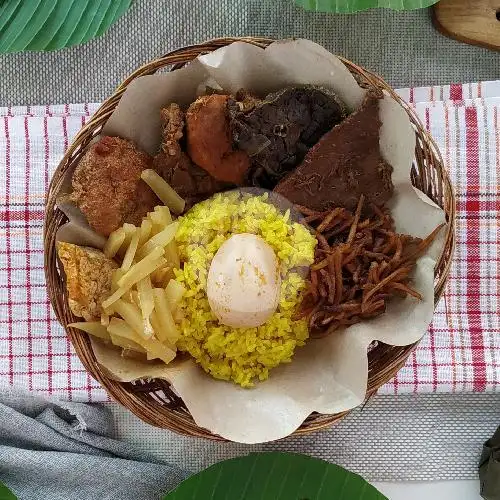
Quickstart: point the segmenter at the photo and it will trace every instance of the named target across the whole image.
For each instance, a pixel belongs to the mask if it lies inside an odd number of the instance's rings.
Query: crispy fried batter
[[[116,137],[104,136],[96,144],[92,145],[79,162],[72,179],[73,192],[70,198],[76,203],[87,219],[91,227],[100,234],[107,236],[126,222],[134,224],[139,224],[143,217],[159,203],[156,196],[140,178],[142,170],[151,167],[151,157],[138,149],[132,142]]]
[[[183,136],[184,122],[184,113],[177,104],[173,103],[169,107],[162,109],[161,114],[163,125],[163,138],[160,152],[154,157],[153,164],[155,169],[186,202],[186,210],[197,202],[207,198],[218,192],[228,189],[231,185],[216,180],[206,171],[193,164],[188,156],[183,152],[179,143]]]
[[[66,284],[68,295],[68,302],[71,310],[76,316],[81,317],[88,321],[99,319],[102,311],[101,303],[110,294],[112,273],[118,266],[114,261],[108,258],[100,251],[92,248],[79,246],[64,242],[58,242],[57,247],[58,255],[63,265],[66,276]]]
[[[187,146],[188,154],[195,163],[208,172],[217,180],[241,185],[244,183],[245,175],[250,167],[250,160],[246,152],[233,149],[228,117],[227,112],[227,103],[230,96],[214,94],[201,97],[191,104],[186,114],[187,140]]]

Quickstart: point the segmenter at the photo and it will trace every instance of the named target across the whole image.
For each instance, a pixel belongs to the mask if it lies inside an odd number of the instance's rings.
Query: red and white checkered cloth
[[[497,391],[500,387],[500,328],[499,324],[500,230],[500,81],[476,84],[400,90],[400,94],[413,105],[439,145],[455,186],[457,197],[457,249],[445,295],[438,306],[429,332],[395,379],[381,389],[380,393]],[[44,197],[52,173],[74,135],[98,107],[94,104],[0,108],[0,383],[15,385],[68,400],[97,402],[107,400],[106,392],[84,370],[53,313],[47,298],[44,281],[42,230],[44,211]]]

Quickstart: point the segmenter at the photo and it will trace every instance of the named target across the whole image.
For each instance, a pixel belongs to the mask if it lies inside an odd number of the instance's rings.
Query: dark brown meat
[[[355,112],[325,135],[307,154],[301,165],[292,173],[278,184],[275,191],[295,204],[305,206],[311,209],[321,211],[334,207],[344,207],[352,212],[355,208],[362,193],[365,197],[365,207],[370,207],[371,203],[381,206],[391,197],[393,190],[391,177],[393,168],[381,157],[379,145],[379,135],[381,123],[379,117],[379,102],[381,94],[369,93],[360,109]]]
[[[218,192],[234,186],[230,184],[221,182],[215,179],[204,170],[193,164],[189,157],[183,152],[179,143],[184,133],[184,113],[177,104],[171,104],[168,108],[164,108],[161,112],[161,116],[163,123],[163,138],[160,152],[154,157],[153,164],[155,169],[186,202],[186,210],[194,204],[207,198]]]
[[[251,157],[252,167],[249,179],[251,184],[270,189],[274,188],[279,180],[292,170],[301,162],[309,148],[313,146],[319,139],[335,125],[345,118],[346,112],[342,103],[329,91],[313,87],[285,88],[278,93],[269,95],[262,101],[257,101],[254,96],[240,92],[236,99],[229,101],[228,106],[234,143]]]
[[[70,198],[75,202],[87,219],[91,227],[99,234],[107,236],[126,222],[139,225],[143,217],[157,205],[159,201],[154,193],[140,178],[141,173],[144,169],[151,168],[152,158],[146,153],[139,150],[132,142],[116,137],[104,136],[96,144],[92,145],[79,162],[72,179],[73,192]]]
[[[194,163],[198,165],[219,181],[242,185],[250,165],[250,159],[244,151],[233,149],[227,110],[227,103],[230,96],[214,94],[201,97],[191,104],[186,114],[187,152]]]

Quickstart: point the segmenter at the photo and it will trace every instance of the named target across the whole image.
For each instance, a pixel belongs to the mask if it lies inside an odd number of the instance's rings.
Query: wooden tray
[[[442,0],[434,6],[433,13],[433,21],[436,28],[445,35],[463,42],[483,46],[495,50],[500,50],[500,0]]]

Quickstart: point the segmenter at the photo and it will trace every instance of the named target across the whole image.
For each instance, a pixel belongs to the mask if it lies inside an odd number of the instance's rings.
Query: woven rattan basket
[[[68,329],[67,325],[75,320],[68,307],[65,289],[57,268],[55,245],[56,230],[67,221],[65,216],[56,206],[56,197],[62,183],[64,175],[70,165],[79,159],[92,139],[97,135],[115,108],[127,87],[135,78],[162,70],[176,70],[201,54],[208,53],[236,41],[244,41],[264,48],[273,40],[252,38],[232,39],[214,40],[174,51],[139,68],[124,81],[110,98],[105,101],[90,121],[77,135],[54,173],[47,197],[44,232],[45,270],[49,296],[58,319],[67,330],[68,335],[79,357],[90,374],[105,388],[111,397],[134,413],[145,422],[186,435],[223,440],[205,429],[198,427],[180,398],[172,392],[167,382],[159,380],[133,383],[120,383],[109,378],[96,362],[87,335],[74,329]],[[340,58],[362,86],[380,88],[391,94],[407,111],[417,137],[415,160],[411,173],[412,183],[430,197],[433,201],[444,209],[448,220],[444,249],[435,269],[435,304],[441,297],[449,271],[455,238],[454,226],[455,210],[455,199],[448,175],[443,166],[440,154],[433,140],[424,129],[418,117],[381,78],[347,60]],[[369,354],[369,375],[367,396],[371,395],[383,384],[390,380],[403,365],[416,345],[396,347],[379,344]],[[310,415],[295,433],[302,434],[308,433],[330,426],[346,414],[327,415],[314,413]]]

